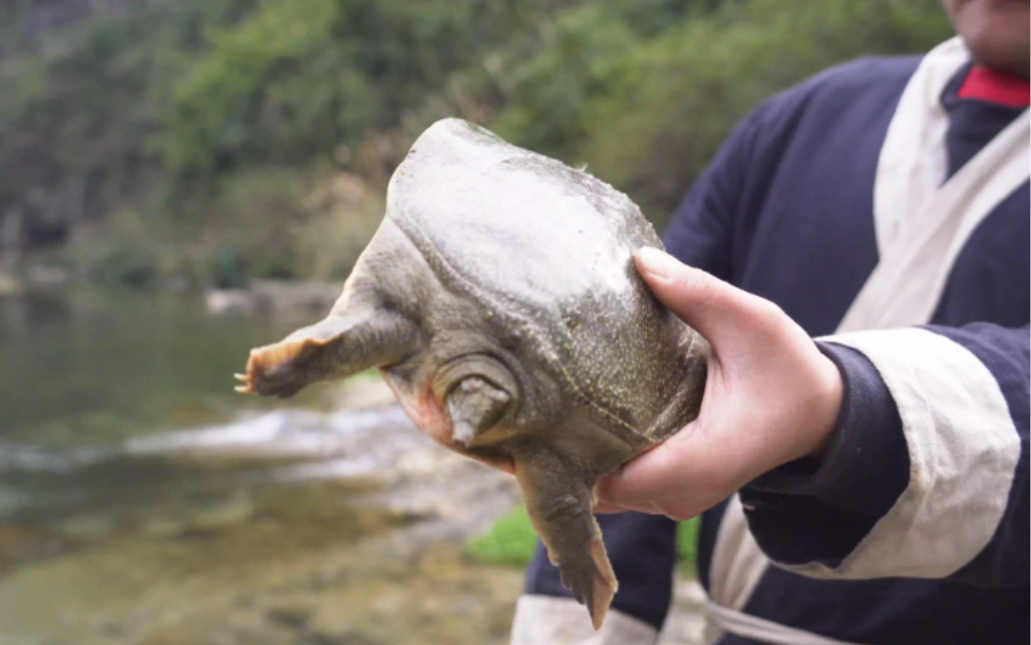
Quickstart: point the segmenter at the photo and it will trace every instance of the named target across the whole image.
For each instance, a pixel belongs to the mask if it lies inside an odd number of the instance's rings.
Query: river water
[[[438,448],[414,429],[376,375],[310,389],[287,404],[236,395],[232,373],[241,369],[250,347],[270,342],[319,316],[308,312],[295,320],[213,317],[193,298],[82,290],[0,298],[0,645],[201,644],[503,643],[522,574],[470,561],[461,547],[467,536],[485,528],[518,499],[510,479]]]

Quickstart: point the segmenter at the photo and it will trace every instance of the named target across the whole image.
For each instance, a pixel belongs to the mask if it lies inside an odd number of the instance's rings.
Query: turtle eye
[[[446,409],[453,430],[452,439],[459,445],[466,447],[477,437],[495,425],[507,409],[511,401],[511,396],[482,377],[473,375],[465,377],[449,391],[446,397]]]

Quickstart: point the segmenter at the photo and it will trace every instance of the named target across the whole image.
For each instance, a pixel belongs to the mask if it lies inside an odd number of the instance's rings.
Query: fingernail
[[[668,281],[672,276],[679,266],[679,262],[667,253],[651,247],[643,247],[636,252],[637,267],[639,271],[647,273],[651,276],[664,281]]]

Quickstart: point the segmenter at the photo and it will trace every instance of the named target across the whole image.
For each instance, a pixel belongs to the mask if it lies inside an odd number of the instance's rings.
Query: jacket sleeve
[[[818,462],[797,461],[781,467],[750,483],[740,494],[751,530],[764,552],[779,566],[812,577],[846,579],[889,577],[945,578],[986,587],[1026,585],[1029,575],[1028,439],[1029,422],[1029,327],[1007,328],[988,324],[974,324],[960,328],[932,326],[895,330],[855,332],[819,339],[820,349],[837,363],[845,384],[843,407],[827,454]]]

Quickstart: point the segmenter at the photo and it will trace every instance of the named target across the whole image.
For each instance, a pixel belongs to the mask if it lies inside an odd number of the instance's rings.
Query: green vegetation
[[[952,33],[938,0],[783,2],[775,0],[322,0],[179,0],[120,3],[121,7],[41,30],[34,2],[6,3],[0,12],[0,239],[15,231],[22,249],[58,248],[51,260],[69,264],[94,280],[142,286],[169,279],[199,286],[241,284],[254,277],[342,278],[378,223],[387,179],[419,131],[441,116],[456,115],[484,124],[514,142],[579,165],[628,192],[660,226],[736,121],[767,96],[835,63],[862,55],[922,52]]]
[[[499,520],[485,533],[468,541],[466,548],[469,554],[478,560],[491,564],[519,566],[526,566],[532,558],[535,549],[536,535],[531,525],[524,505],[518,505]]]
[[[691,574],[695,574],[696,570],[698,543],[698,536],[700,521],[698,517],[678,523],[677,538],[677,551],[679,563],[682,570]]]
[[[467,552],[475,559],[490,564],[524,567],[529,563],[533,555],[537,538],[529,519],[524,505],[518,505],[491,527],[487,532],[470,540],[466,545]],[[682,569],[690,573],[694,573],[697,554],[698,518],[679,523],[677,537],[677,550]]]
[[[587,115],[592,136],[586,139],[580,152],[596,173],[630,193],[655,222],[662,223],[737,121],[767,97],[837,63],[863,55],[923,52],[952,34],[940,3],[880,1],[783,2],[778,0],[755,0],[740,3],[726,2],[723,10],[705,19],[690,20],[640,46],[623,58],[608,93],[595,102]]]

